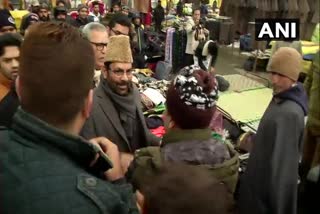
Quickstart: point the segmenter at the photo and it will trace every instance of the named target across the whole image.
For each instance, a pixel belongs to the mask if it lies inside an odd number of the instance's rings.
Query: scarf
[[[103,80],[102,85],[103,88],[106,94],[110,97],[113,102],[115,107],[118,111],[120,120],[123,128],[126,134],[127,139],[130,144],[132,152],[139,148],[142,140],[141,130],[141,122],[138,117],[137,115],[138,113],[138,109],[134,99],[137,96],[138,92],[136,89],[132,88],[130,92],[127,96],[121,96],[112,91],[112,90],[109,86],[106,80]]]
[[[103,82],[102,86],[105,92],[110,98],[113,102],[120,115],[120,118],[125,120],[129,118],[133,119],[133,121],[136,117],[137,113],[137,107],[135,104],[134,96],[137,92],[133,89],[131,89],[131,90],[127,96],[123,96],[119,95],[112,90],[109,86],[106,80],[103,80]]]

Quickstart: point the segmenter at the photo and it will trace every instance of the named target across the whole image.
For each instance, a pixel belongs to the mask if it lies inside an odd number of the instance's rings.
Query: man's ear
[[[83,110],[83,114],[86,119],[88,119],[92,110],[93,102],[93,91],[91,88],[90,90],[87,97],[85,101],[84,109]]]
[[[18,75],[15,81],[15,84],[16,92],[20,101],[21,101],[21,94],[20,79]]]
[[[106,29],[109,36],[110,36],[110,32],[111,30],[109,26],[106,26]]]
[[[175,122],[173,121],[171,116],[170,115],[167,110],[163,113],[163,115],[165,118],[164,120],[168,121],[167,122],[167,128],[170,129],[175,128],[176,126]]]
[[[106,67],[104,65],[102,68],[102,74],[105,80],[106,78],[107,80],[108,75],[108,71]]]
[[[170,122],[169,123],[168,128],[172,129],[176,127],[176,125],[174,121],[170,118]]]

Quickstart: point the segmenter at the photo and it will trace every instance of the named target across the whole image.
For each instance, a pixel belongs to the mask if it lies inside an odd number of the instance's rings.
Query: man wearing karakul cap
[[[141,99],[138,91],[132,82],[133,71],[132,64],[133,60],[128,36],[120,35],[118,36],[111,36],[107,47],[104,68],[102,68],[103,79],[96,90],[94,96],[93,110],[82,131],[82,136],[89,140],[94,136],[103,136],[107,138],[117,145],[120,151],[127,153],[122,157],[128,157],[127,161],[124,160],[124,167],[128,166],[129,162],[133,157],[131,154],[136,150],[149,145],[158,145],[159,139],[150,133],[147,128],[141,108]]]

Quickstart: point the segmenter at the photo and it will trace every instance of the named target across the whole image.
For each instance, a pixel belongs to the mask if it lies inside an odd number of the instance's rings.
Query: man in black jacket
[[[155,24],[155,30],[156,32],[160,32],[161,30],[161,24],[162,22],[165,18],[165,14],[164,9],[161,5],[161,1],[159,0],[158,3],[157,7],[154,10],[154,15],[153,13]]]
[[[135,37],[132,49],[133,49],[134,53],[133,52],[134,66],[136,68],[142,69],[146,67],[145,64],[145,58],[146,42],[145,31],[141,22],[141,19],[140,14],[133,14],[132,21],[134,28],[135,33]]]
[[[79,4],[81,5],[78,5],[78,16],[74,21],[72,24],[74,26],[78,28],[82,27],[80,26],[85,26],[87,24],[91,22],[93,22],[93,17],[91,16],[89,16],[89,11],[87,6],[83,4]]]

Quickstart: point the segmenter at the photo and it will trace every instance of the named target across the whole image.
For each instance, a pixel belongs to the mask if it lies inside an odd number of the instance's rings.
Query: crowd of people
[[[76,17],[70,14],[64,1],[59,0],[52,11],[46,3],[31,2],[30,12],[22,18],[21,27],[19,31],[10,13],[7,9],[0,9],[0,181],[1,214],[19,213],[55,213],[174,214],[236,214],[293,214],[298,213],[298,200],[300,191],[308,210],[318,209],[314,203],[320,191],[320,125],[319,102],[320,98],[319,73],[319,51],[315,57],[304,84],[298,81],[302,66],[302,54],[290,47],[281,47],[275,51],[268,65],[273,92],[273,96],[253,138],[253,144],[245,173],[239,177],[239,154],[232,143],[213,132],[211,127],[214,114],[218,111],[219,83],[215,75],[214,65],[217,57],[217,43],[208,40],[209,32],[202,23],[208,12],[206,7],[195,8],[186,23],[187,41],[184,66],[176,72],[166,92],[165,111],[163,115],[165,134],[160,138],[152,134],[148,128],[142,108],[141,96],[133,79],[136,68],[145,68],[146,31],[153,31],[143,26],[141,15],[130,10],[128,6],[115,3],[108,14],[101,14],[99,2],[91,2],[92,13],[87,4],[78,4]],[[154,31],[161,33],[165,12],[159,1],[154,11]],[[179,16],[180,6],[184,4],[180,0],[177,9]]]

